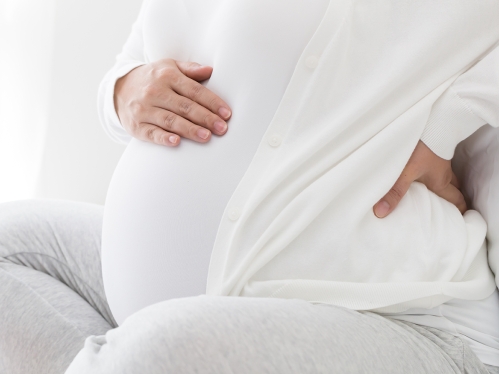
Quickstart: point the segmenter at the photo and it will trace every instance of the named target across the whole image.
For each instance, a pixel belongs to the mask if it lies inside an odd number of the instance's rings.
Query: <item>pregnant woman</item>
[[[233,225],[241,220],[241,206],[229,201],[252,161],[260,145],[277,148],[282,140],[282,132],[269,129],[294,72],[304,60],[306,74],[311,74],[317,66],[317,56],[303,52],[321,24],[328,22],[326,13],[330,2],[326,0],[288,2],[284,0],[268,2],[251,1],[166,1],[152,0],[145,3],[131,36],[117,62],[102,83],[99,102],[102,122],[110,136],[128,146],[115,172],[109,191],[104,216],[102,257],[104,282],[107,298],[114,316],[120,324],[130,315],[147,306],[164,300],[204,294],[206,290],[210,259],[214,260],[213,248],[221,222]],[[391,317],[438,328],[453,333],[467,329],[464,338],[488,364],[499,365],[497,345],[486,344],[488,338],[499,339],[499,299],[496,291],[479,301],[454,299],[433,308],[408,308],[402,313],[390,313]],[[431,260],[438,265],[434,273],[444,272],[445,259],[436,254],[435,245],[430,256],[414,237],[415,259],[409,266],[418,267],[422,257],[426,263],[420,266],[432,267]],[[269,266],[259,273],[261,279],[267,276],[283,277],[282,267],[275,271]],[[444,236],[450,232],[434,218],[434,230]],[[404,252],[393,236],[394,255]],[[418,207],[406,205],[404,214],[414,214]],[[361,255],[358,248],[349,248],[351,258]],[[456,245],[450,250],[453,257],[460,257]],[[376,230],[391,230],[387,220],[386,227],[378,226]],[[455,195],[449,193],[448,200],[455,201]],[[308,263],[300,262],[300,266],[305,269]],[[426,272],[426,279],[431,279],[431,272]],[[306,272],[295,270],[305,278]],[[439,235],[432,234],[437,244]],[[354,208],[345,208],[344,215]],[[434,206],[432,215],[439,214]],[[339,258],[330,257],[332,264]],[[407,266],[400,262],[396,266]],[[315,274],[320,279],[320,271]]]
[[[72,262],[71,271],[50,272],[38,262],[28,264],[68,284],[102,316],[101,320],[75,302],[54,307],[65,320],[86,320],[83,333],[68,332],[57,340],[74,343],[91,334],[66,373],[499,373],[499,295],[486,261],[485,222],[476,211],[467,211],[453,174],[439,175],[450,163],[455,145],[483,124],[499,125],[487,112],[498,110],[497,77],[486,68],[491,61],[498,61],[499,7],[495,1],[469,2],[426,1],[416,6],[411,1],[384,2],[316,0],[146,0],[120,56],[99,86],[99,113],[106,131],[114,140],[128,144],[111,182],[105,206],[102,239],[102,279],[99,270],[99,247],[82,234],[96,229],[73,221],[74,234],[85,238],[69,252],[50,254],[61,263]],[[455,103],[454,91],[463,96],[473,90],[467,103],[487,103],[474,112]],[[56,218],[62,228],[71,224],[75,212],[60,208]],[[31,325],[46,309],[32,307]],[[48,235],[45,241],[64,238],[64,234]],[[3,248],[15,248],[10,236]],[[11,253],[1,255],[12,267]],[[105,324],[115,328],[103,334]],[[4,305],[0,317],[9,314]],[[27,265],[24,258],[14,265]],[[8,299],[17,300],[12,290]]]

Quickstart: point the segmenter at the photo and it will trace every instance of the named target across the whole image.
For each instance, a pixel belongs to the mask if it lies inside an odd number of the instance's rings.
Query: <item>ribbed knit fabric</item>
[[[487,123],[494,127],[499,127],[499,46],[496,47],[468,71],[457,78],[455,82],[437,100],[434,104],[421,139],[434,153],[443,158],[449,160],[453,158],[457,144],[468,137],[480,127]]]
[[[487,122],[474,114],[471,110],[455,92],[450,87],[435,103],[431,112],[424,132],[421,139],[432,151],[442,158],[449,160],[454,156],[454,151],[457,144],[462,140],[466,138]]]
[[[106,75],[104,82],[112,82],[112,84],[101,84],[98,91],[98,112],[101,125],[102,124],[108,124],[108,126],[103,126],[104,131],[110,138],[116,142],[124,144],[128,143],[132,137],[122,128],[118,115],[114,109],[114,94],[115,82],[120,78],[127,74],[132,70],[137,67],[145,64],[145,62],[139,59],[140,60],[125,61],[119,63],[121,65],[109,71]],[[104,110],[104,108],[111,108],[114,110]]]
[[[373,215],[372,207],[396,181],[422,135],[435,102],[449,87],[497,44],[499,39],[499,2],[470,3],[465,1],[449,3],[429,1],[414,3],[410,1],[374,3],[366,1],[331,2],[321,25],[303,52],[279,107],[249,167],[227,205],[219,228],[210,263],[207,291],[209,295],[257,296],[295,298],[359,309],[394,312],[414,307],[426,308],[440,304],[451,298],[482,299],[491,294],[495,288],[493,275],[488,267],[484,242],[487,225],[477,211],[469,210],[463,217],[455,206],[436,195],[416,181],[392,214],[381,221]],[[454,116],[445,116],[444,130],[459,113]]]
[[[471,100],[457,85],[485,62],[490,65],[490,56],[499,39],[499,4],[496,0],[443,2],[428,1],[353,1],[332,1],[319,27],[302,53],[277,112],[261,140],[256,153],[226,207],[218,231],[211,259],[207,291],[211,295],[286,297],[380,311],[398,311],[413,307],[426,308],[440,304],[451,298],[482,299],[490,295],[495,286],[493,276],[488,266],[484,244],[486,225],[481,215],[471,209],[463,217],[454,205],[437,196],[420,183],[415,182],[394,212],[382,221],[373,215],[372,206],[389,190],[401,173],[419,139],[427,141],[436,153],[448,158],[454,143],[494,115],[477,118],[476,106],[463,107],[449,89],[454,90],[461,99]],[[112,113],[113,132],[129,138]],[[133,65],[134,55],[120,63]],[[457,118],[459,129],[451,127]]]

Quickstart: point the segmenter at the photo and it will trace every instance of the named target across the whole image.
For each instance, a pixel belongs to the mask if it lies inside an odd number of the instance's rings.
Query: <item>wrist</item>
[[[135,74],[136,70],[145,65],[141,65],[135,67],[126,74],[116,79],[114,86],[113,97],[114,109],[121,124],[120,111],[119,109],[123,107],[124,97],[127,90],[128,85],[127,83],[132,79]]]

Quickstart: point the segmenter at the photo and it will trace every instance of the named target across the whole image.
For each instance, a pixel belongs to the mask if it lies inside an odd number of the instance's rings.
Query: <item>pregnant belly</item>
[[[225,207],[250,162],[254,152],[241,150],[242,142],[236,125],[231,137],[212,137],[209,143],[201,144],[185,139],[178,148],[167,148],[132,139],[115,171],[107,196],[104,218],[102,246],[102,261],[104,285],[109,304],[117,322],[121,323],[127,316],[147,306],[167,299],[204,294],[212,249]],[[348,235],[342,230],[333,230],[329,222],[338,222],[340,218],[323,216],[323,225],[314,226],[317,232],[299,236],[253,277],[250,283],[292,279],[325,279],[354,282],[381,282],[414,281],[413,275],[428,281],[460,278],[469,266],[481,244],[468,242],[474,227],[481,227],[481,217],[475,212],[468,212],[464,220],[457,208],[430,192],[421,184],[415,182],[396,211],[388,218],[380,220],[369,214]],[[364,260],[366,252],[381,251],[378,266]],[[345,210],[331,209],[330,214],[344,216]],[[305,238],[315,238],[313,247]],[[482,233],[471,236],[483,240]]]
[[[219,223],[228,200],[245,170],[245,158],[227,157],[234,151],[236,145],[227,138],[217,138],[213,136],[209,143],[201,144],[185,139],[175,149],[132,140],[123,155],[116,169],[108,191],[104,217],[102,248],[102,260],[105,291],[112,311],[118,323],[131,314],[148,305],[168,299],[204,294],[209,262]]]

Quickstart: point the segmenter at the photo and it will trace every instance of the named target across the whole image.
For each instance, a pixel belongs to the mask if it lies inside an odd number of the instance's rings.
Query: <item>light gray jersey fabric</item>
[[[139,374],[188,373],[221,374],[244,373],[265,374],[277,373],[290,374],[321,373],[419,374],[488,373],[487,369],[461,339],[443,331],[403,321],[392,320],[370,312],[360,312],[325,304],[312,304],[303,300],[208,296],[173,299],[147,307],[129,317],[119,328],[110,331],[104,336],[88,337],[83,348],[65,374]]]
[[[82,346],[86,337],[93,334],[102,334],[116,326],[104,296],[100,266],[100,237],[103,208],[97,205],[50,200],[30,200],[0,204],[0,374],[50,374],[63,373]]]
[[[387,318],[374,313],[354,311],[330,305],[316,305],[300,300],[202,296],[169,300],[152,305],[131,316],[118,328],[112,317],[103,291],[100,267],[100,234],[102,207],[94,205],[50,200],[32,200],[0,204],[0,373],[17,374],[84,374],[227,373],[453,373],[499,373],[499,368],[485,367],[462,339],[436,329]]]

